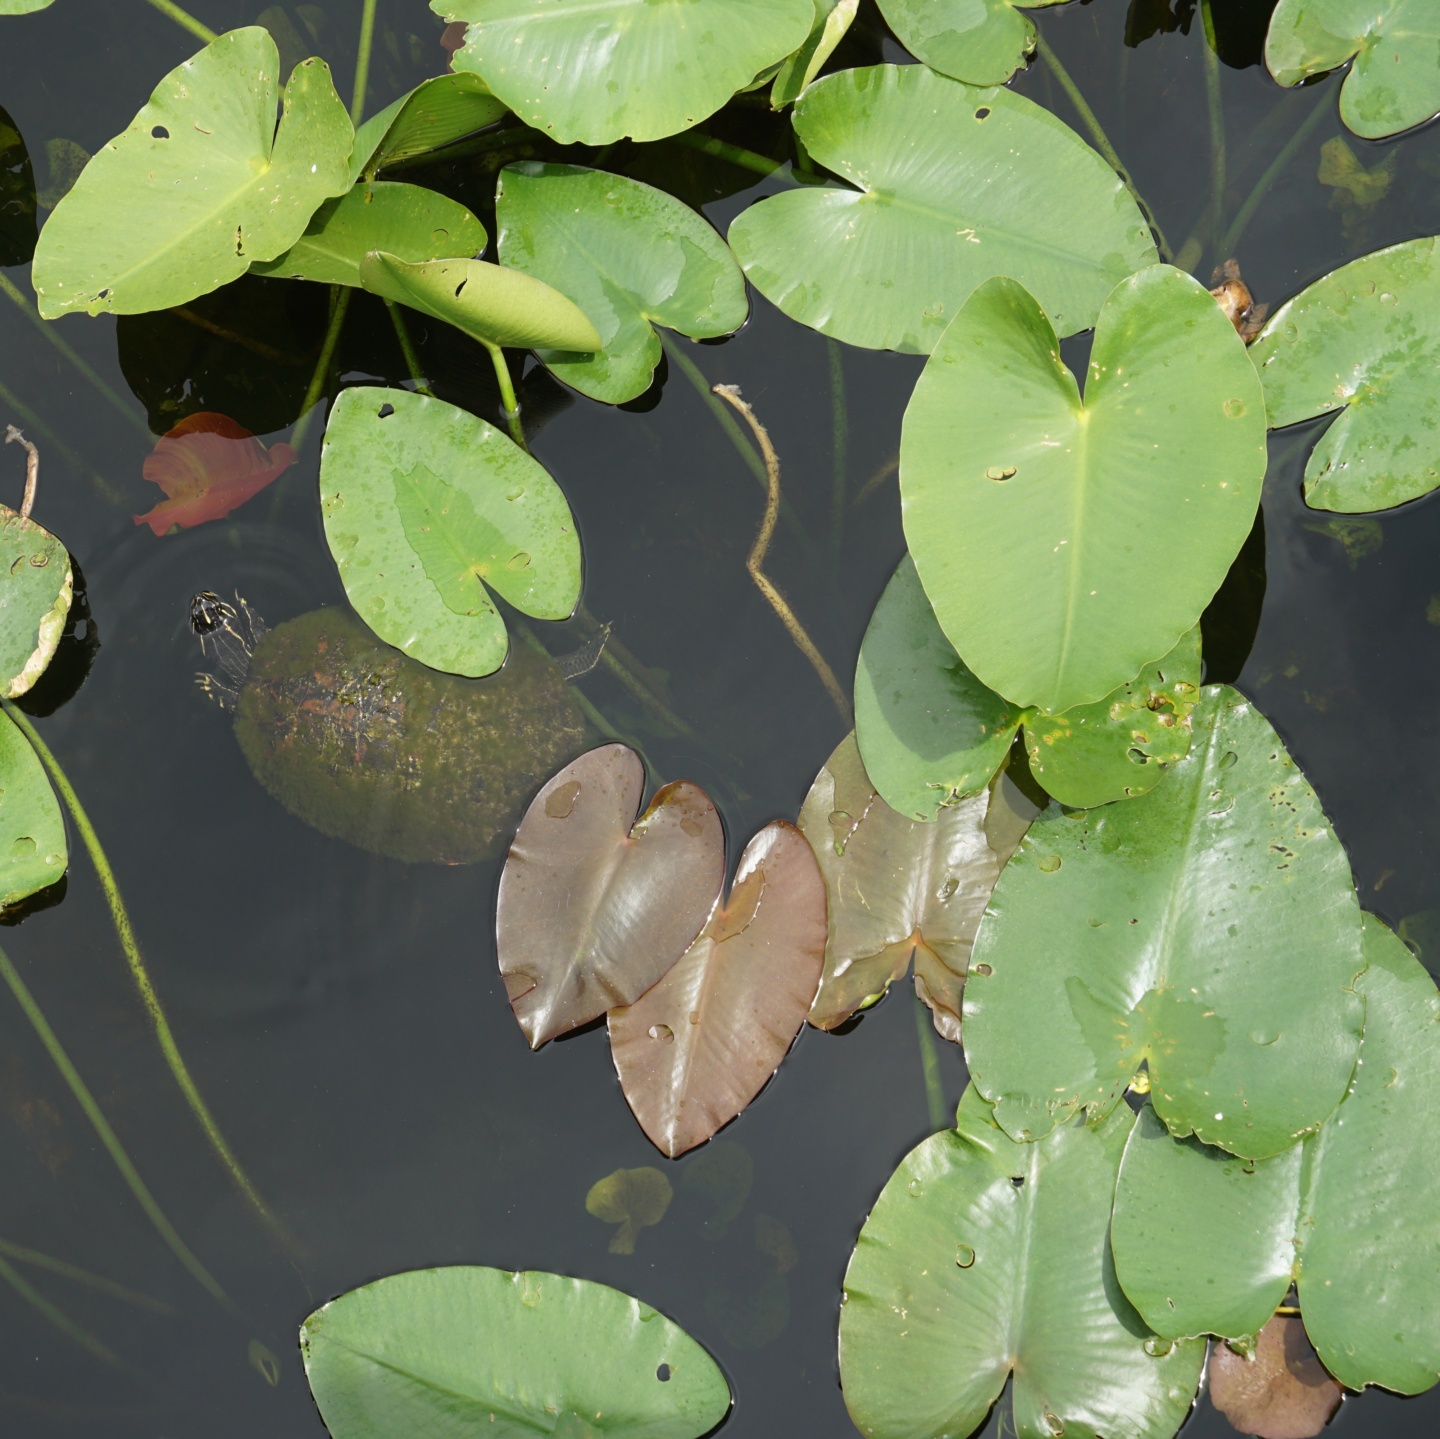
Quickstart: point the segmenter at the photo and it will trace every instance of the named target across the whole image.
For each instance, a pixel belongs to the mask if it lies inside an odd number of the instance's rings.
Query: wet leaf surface
[[[819,1028],[832,1029],[883,995],[890,984],[904,975],[914,954],[916,991],[931,1009],[938,1032],[959,1042],[961,994],[974,935],[1003,864],[1018,844],[1033,807],[1008,783],[943,809],[933,824],[909,820],[885,803],[867,777],[852,734],[833,752],[808,793],[798,821],[817,858],[828,894],[829,932],[823,976],[808,1019]]]
[[[9,717],[0,713],[0,909],[5,909],[53,884],[64,876],[69,861],[65,828],[59,805],[41,763],[25,737]]]
[[[601,1284],[532,1271],[515,1273],[476,1266],[399,1273],[353,1290],[312,1313],[301,1328],[301,1348],[311,1389],[332,1439],[395,1439],[396,1435],[483,1434],[501,1439],[531,1439],[538,1433],[568,1436],[626,1435],[626,1439],[697,1439],[723,1419],[731,1404],[727,1382],[709,1355],[677,1325],[636,1299]]]
[[[1036,28],[1025,11],[1063,3],[1067,0],[965,0],[880,0],[880,10],[902,44],[923,63],[952,78],[978,85],[1001,85],[1023,66],[1036,47]]]
[[[820,980],[826,945],[826,886],[809,844],[796,827],[779,820],[760,830],[743,853],[728,899],[714,909],[699,936],[669,972],[632,1005],[610,1011],[608,1022],[612,1054],[627,1101],[649,1139],[671,1159],[707,1140],[752,1101],[780,1064],[803,1025]]]
[[[58,647],[72,603],[74,582],[71,558],[63,543],[41,525],[0,504],[0,691],[9,699],[25,694],[39,679]]]
[[[816,0],[816,15],[810,35],[802,46],[782,64],[775,77],[771,91],[771,104],[776,110],[794,102],[815,78],[848,32],[856,17],[860,0]]]
[[[609,1245],[609,1253],[625,1255],[633,1254],[638,1230],[659,1224],[668,1210],[673,1196],[671,1183],[664,1173],[652,1166],[618,1170],[595,1183],[588,1192],[585,1204],[587,1212],[606,1223],[619,1226]]]
[[[676,963],[699,934],[719,896],[724,873],[724,836],[719,816],[703,790],[683,780],[663,786],[637,820],[644,789],[644,768],[635,752],[620,743],[595,748],[558,772],[543,786],[523,818],[500,878],[497,920],[498,960],[515,1015],[532,1049],[619,1006],[632,1005]]]
[[[464,73],[432,77],[366,120],[356,131],[351,164],[352,181],[394,162],[444,146],[496,122],[507,113],[504,103],[495,98],[477,75]]]
[[[1341,1403],[1343,1389],[1324,1369],[1309,1342],[1300,1318],[1278,1315],[1271,1318],[1257,1336],[1253,1357],[1247,1357],[1218,1342],[1212,1349],[1208,1371],[1210,1400],[1238,1432],[1264,1439],[1312,1439],[1321,1434]]]

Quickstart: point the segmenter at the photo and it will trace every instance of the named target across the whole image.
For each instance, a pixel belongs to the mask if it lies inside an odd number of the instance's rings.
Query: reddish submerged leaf
[[[824,880],[808,841],[792,824],[778,820],[759,832],[744,852],[727,904],[715,908],[703,931],[675,966],[633,1005],[613,1010],[608,1018],[612,1053],[627,1101],[651,1141],[672,1159],[708,1139],[749,1105],[778,1067],[803,1024],[820,979],[826,940],[826,894]]]
[[[724,839],[719,816],[703,790],[683,780],[662,787],[637,822],[645,771],[636,753],[620,743],[594,749],[561,770],[542,788],[523,818],[501,875],[497,916],[497,957],[514,1013],[532,1048],[639,998],[688,950],[714,907],[723,881]]]
[[[188,528],[229,514],[284,472],[298,458],[292,446],[281,442],[267,450],[262,442],[228,416],[211,412],[198,412],[184,419],[159,440],[141,468],[145,478],[159,485],[168,498],[143,515],[134,516],[135,524],[148,523],[157,536],[163,536],[176,526]]]
[[[1341,1402],[1342,1386],[1323,1368],[1298,1318],[1274,1315],[1258,1334],[1253,1358],[1246,1358],[1219,1341],[1213,1345],[1209,1368],[1211,1401],[1237,1431],[1264,1439],[1313,1439],[1323,1431]]]

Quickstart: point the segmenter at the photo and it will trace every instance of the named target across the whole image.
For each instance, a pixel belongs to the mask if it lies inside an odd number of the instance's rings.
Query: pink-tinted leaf
[[[906,970],[914,953],[916,994],[930,1007],[938,1033],[959,1043],[961,996],[973,938],[1002,867],[1017,846],[1036,810],[1003,774],[977,795],[941,809],[935,822],[912,821],[885,804],[866,774],[852,733],[836,748],[810,789],[798,823],[816,853],[829,895],[829,934],[823,978],[808,1019],[815,1027],[832,1029],[881,996]]]
[[[298,459],[291,445],[280,443],[267,450],[263,443],[227,415],[199,411],[184,419],[159,440],[141,468],[145,478],[159,485],[168,498],[143,515],[134,516],[135,524],[148,523],[158,537],[166,534],[174,527],[186,528],[227,515],[267,486]]]
[[[716,906],[702,932],[675,966],[633,1005],[610,1012],[609,1029],[613,1056],[627,1101],[653,1144],[672,1158],[705,1141],[744,1109],[777,1069],[802,1026],[819,981],[827,936],[825,883],[808,842],[792,824],[778,820],[762,829],[745,849],[727,904]]]
[[[500,878],[497,923],[498,961],[516,1017],[532,1048],[639,998],[683,955],[702,928],[719,895],[724,873],[724,836],[718,814],[703,790],[683,780],[662,787],[637,822],[645,771],[636,753],[623,744],[608,744],[584,754],[549,780],[525,813]]]
[[[1327,1425],[1343,1398],[1342,1386],[1323,1368],[1298,1318],[1276,1315],[1266,1323],[1257,1336],[1253,1357],[1247,1357],[1218,1342],[1213,1346],[1209,1368],[1211,1402],[1239,1432],[1265,1439],[1314,1439]]]

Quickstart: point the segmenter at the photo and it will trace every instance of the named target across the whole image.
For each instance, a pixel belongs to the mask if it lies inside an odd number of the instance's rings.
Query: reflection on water
[[[171,313],[115,320],[67,319],[55,329],[116,395],[114,404],[0,296],[0,419],[21,422],[46,454],[45,522],[69,544],[86,579],[59,666],[28,703],[81,795],[109,852],[183,1052],[250,1177],[299,1240],[295,1258],[273,1250],[214,1161],[153,1044],[92,870],[77,854],[66,886],[5,930],[4,943],[163,1208],[235,1302],[229,1314],[187,1277],[132,1199],[22,1015],[0,1002],[0,1329],[0,1424],[16,1435],[321,1439],[293,1336],[314,1305],[385,1272],[457,1262],[559,1270],[615,1284],[671,1314],[718,1356],[737,1392],[727,1436],[849,1433],[833,1357],[840,1274],[870,1203],[929,1121],[911,994],[902,988],[841,1035],[807,1032],[774,1081],[727,1134],[673,1164],[659,1160],[629,1115],[592,1030],[530,1054],[506,1004],[492,941],[497,863],[404,865],[313,796],[301,803],[193,684],[200,661],[185,610],[196,591],[241,592],[273,627],[342,623],[343,598],[320,528],[313,429],[296,465],[231,518],[160,540],[130,520],[154,501],[140,470],[155,438],[195,411],[216,410],[271,441],[293,420],[325,328],[324,292],[302,284],[251,279]],[[693,778],[717,800],[732,835],[792,816],[842,728],[825,692],[744,571],[765,496],[692,379],[737,384],[760,409],[784,463],[787,506],[766,565],[837,675],[849,675],[870,611],[902,552],[894,472],[899,420],[920,362],[829,346],[758,300],[747,330],[723,345],[680,344],[649,396],[619,411],[576,400],[532,367],[521,388],[536,453],[566,491],[585,541],[587,622],[533,627],[551,655],[578,650],[604,623],[682,730],[607,664],[550,693],[551,740],[569,743],[571,690],[645,754],[654,779]],[[1349,848],[1364,904],[1397,922],[1436,968],[1434,851],[1440,838],[1433,564],[1440,518],[1433,498],[1337,531],[1303,508],[1298,489],[1310,432],[1274,436],[1264,517],[1206,620],[1207,666],[1252,694],[1305,768]],[[1041,28],[1079,82],[1177,253],[1205,278],[1233,255],[1256,299],[1273,304],[1368,248],[1440,230],[1440,131],[1374,146],[1339,132],[1333,81],[1282,92],[1256,68],[1267,3],[1215,3],[1226,141],[1218,215],[1199,18],[1187,0],[1135,0],[1042,11]],[[193,40],[148,7],[68,0],[37,16],[0,22],[0,262],[23,293],[39,188],[62,184],[66,145],[92,152],[123,127],[154,80],[193,50]],[[721,228],[753,197],[778,188],[707,156],[664,144],[617,147],[607,163],[703,206]],[[496,418],[495,379],[472,344],[415,316],[412,336],[439,395]],[[400,381],[405,365],[383,307],[357,296],[340,343],[344,382]],[[399,30],[379,50],[372,94],[387,100],[437,68],[430,16],[385,19]],[[1341,1411],[1347,1434],[1432,1434],[1440,1401],[1369,1395]],[[422,177],[491,220],[494,171],[519,155],[478,152],[429,168]],[[337,692],[333,674],[301,666],[256,727],[273,738]],[[743,106],[714,132],[776,154],[782,123]],[[586,1206],[608,1177],[649,1170],[667,1179],[669,1207],[627,1193]],[[868,7],[837,63],[898,57]],[[346,92],[354,26],[338,12],[319,37]],[[1015,86],[1076,123],[1052,73],[1037,64]],[[241,0],[212,0],[204,19],[218,29],[255,18]],[[965,1082],[958,1050],[940,1045],[941,1080],[952,1106]],[[325,20],[320,6],[285,7],[292,28]],[[1230,1432],[1206,1407],[1189,1433]],[[330,712],[330,732],[356,739],[355,718]],[[118,1357],[108,1364],[76,1337],[82,1331]]]

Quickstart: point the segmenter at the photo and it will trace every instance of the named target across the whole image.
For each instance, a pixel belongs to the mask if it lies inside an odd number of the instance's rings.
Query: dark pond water
[[[0,935],[168,1215],[247,1316],[238,1324],[205,1297],[157,1239],[8,995],[0,1000],[0,1236],[108,1277],[164,1307],[147,1309],[28,1268],[49,1300],[123,1356],[123,1369],[106,1369],[0,1285],[0,1432],[17,1435],[311,1439],[322,1434],[293,1343],[297,1323],[319,1302],[392,1270],[465,1262],[556,1270],[613,1283],[670,1313],[711,1349],[732,1379],[734,1439],[850,1432],[837,1383],[834,1337],[840,1279],[858,1228],[889,1172],[929,1127],[913,996],[902,987],[847,1034],[805,1033],[773,1084],[717,1144],[670,1166],[676,1203],[628,1257],[608,1253],[609,1228],[585,1212],[586,1190],[615,1168],[662,1164],[624,1107],[601,1031],[527,1051],[495,968],[492,927],[497,865],[402,867],[322,836],[286,813],[254,782],[223,714],[199,695],[185,605],[195,589],[239,590],[273,623],[342,598],[316,507],[317,424],[297,467],[232,519],[161,540],[130,519],[156,499],[139,470],[151,437],[194,408],[224,409],[261,434],[288,427],[324,328],[323,295],[280,281],[250,281],[194,310],[269,349],[243,349],[182,318],[66,319],[57,331],[120,397],[107,402],[8,300],[0,299],[0,421],[22,419],[45,454],[38,518],[64,536],[83,570],[96,649],[85,683],[39,723],[84,799],[110,856],[184,1053],[236,1151],[298,1241],[293,1257],[272,1248],[218,1169],[160,1059],[130,983],[93,870],[78,849],[61,900]],[[721,805],[733,851],[765,820],[791,816],[843,728],[822,690],[744,572],[762,492],[678,363],[645,401],[622,411],[569,397],[537,374],[527,389],[537,454],[562,484],[584,532],[587,608],[667,684],[694,738],[657,738],[604,671],[580,682],[621,734],[638,734],[658,774],[701,781]],[[1308,772],[1350,850],[1363,903],[1424,940],[1440,933],[1434,854],[1440,821],[1440,501],[1341,523],[1301,505],[1299,436],[1274,437],[1263,523],[1209,629],[1206,658],[1259,702]],[[1041,13],[1044,32],[1078,81],[1176,250],[1197,235],[1196,274],[1227,258],[1218,239],[1298,128],[1323,112],[1265,191],[1233,248],[1257,297],[1278,302],[1349,257],[1440,228],[1440,130],[1352,149],[1367,168],[1399,154],[1390,196],[1372,211],[1338,209],[1316,175],[1319,145],[1338,132],[1334,80],[1283,93],[1257,64],[1268,4],[1218,2],[1227,180],[1223,226],[1209,218],[1212,139],[1199,19],[1190,0],[1096,0]],[[730,342],[683,348],[708,379],[738,383],[773,433],[795,522],[781,527],[769,566],[838,672],[849,675],[871,607],[903,548],[892,462],[918,359],[831,347],[756,299],[751,323]],[[124,126],[161,75],[195,49],[191,38],[139,0],[60,0],[47,14],[0,21],[0,93],[46,190],[56,139],[93,151]],[[617,149],[608,162],[696,201],[720,227],[772,182],[663,144]],[[436,23],[417,0],[382,0],[372,109],[443,66]],[[442,395],[494,416],[494,390],[480,351],[415,319],[421,356]],[[383,308],[358,296],[339,349],[345,382],[405,377]],[[1435,1434],[1440,1400],[1368,1395],[1345,1406],[1336,1428],[1354,1437]],[[425,180],[485,212],[494,161],[475,154],[427,169]],[[348,95],[358,6],[329,0],[323,47]],[[842,61],[904,59],[868,7]],[[781,126],[748,109],[712,129],[765,152],[780,144]],[[260,1],[194,0],[216,30],[253,21]],[[1015,85],[1075,124],[1063,94],[1040,64]],[[756,1238],[775,1229],[786,1226],[799,1259],[782,1278]],[[754,1182],[727,1220],[715,1175],[751,1171]],[[952,1104],[966,1078],[958,1050],[943,1048],[941,1073]],[[255,1339],[280,1358],[273,1388],[246,1355]],[[574,626],[539,626],[557,654],[583,641]],[[1231,1432],[1203,1405],[1187,1433]],[[5,274],[28,295],[25,266]]]

